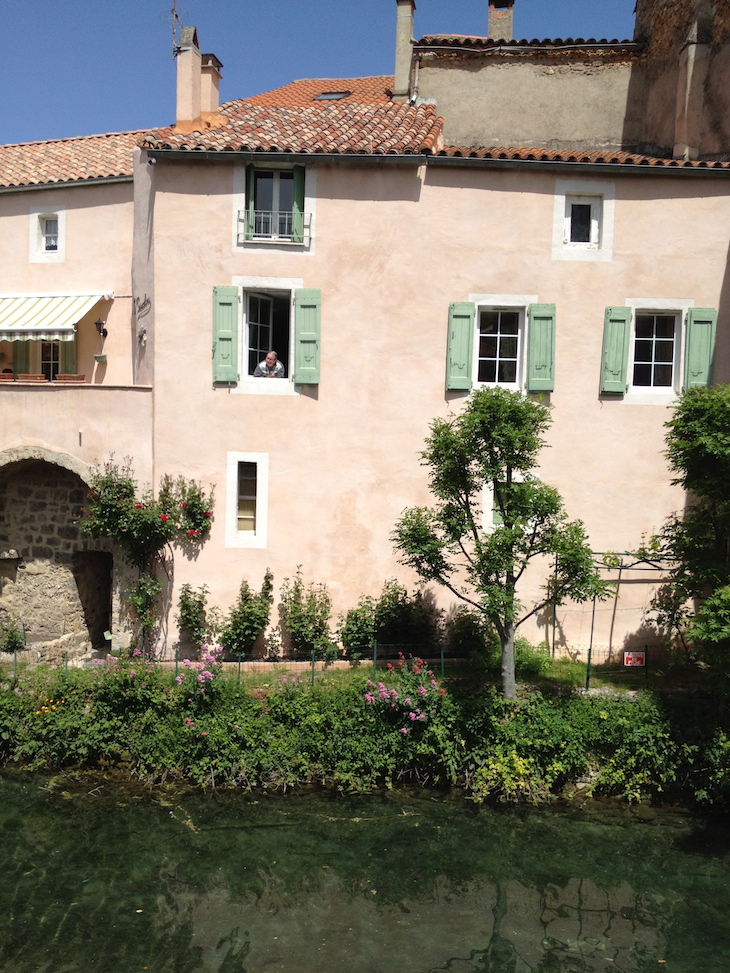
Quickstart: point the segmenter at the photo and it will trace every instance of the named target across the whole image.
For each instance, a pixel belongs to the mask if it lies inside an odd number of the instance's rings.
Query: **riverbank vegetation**
[[[112,657],[85,671],[43,666],[14,673],[8,664],[0,671],[0,758],[4,764],[40,769],[81,768],[105,772],[120,769],[153,784],[168,780],[186,781],[202,787],[284,790],[303,785],[319,785],[357,792],[412,783],[430,787],[462,789],[466,797],[477,802],[543,802],[558,794],[614,795],[629,801],[656,799],[724,808],[730,797],[730,727],[722,695],[705,693],[589,695],[561,688],[525,689],[513,703],[475,680],[441,680],[422,660],[401,658],[373,676],[372,669],[352,669],[335,681],[290,674],[274,666],[265,686],[252,687],[237,680],[234,669],[225,674],[215,652],[204,651],[199,662],[184,662],[178,675],[139,654],[125,659]]]

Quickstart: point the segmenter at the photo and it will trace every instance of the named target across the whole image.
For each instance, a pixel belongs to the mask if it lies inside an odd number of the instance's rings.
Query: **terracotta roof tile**
[[[298,104],[259,104],[252,99],[230,102],[221,108],[230,121],[226,124],[206,131],[181,134],[170,128],[148,133],[139,143],[151,149],[226,152],[267,152],[349,154],[415,154],[437,151],[443,146],[442,134],[443,122],[429,105],[416,107],[387,100],[361,102],[350,99],[339,101],[313,101],[310,91],[308,102]],[[288,85],[278,97],[289,98]],[[303,98],[303,90],[299,88],[298,98]],[[338,79],[338,85],[347,83]]]
[[[441,157],[464,158],[504,161],[534,161],[545,162],[622,165],[628,167],[680,168],[705,169],[730,169],[730,161],[722,160],[686,160],[654,157],[622,151],[600,150],[589,152],[570,150],[555,150],[540,148],[514,147],[488,147],[446,146],[437,153]]]
[[[142,132],[117,133],[39,142],[4,145],[0,146],[0,186],[8,188],[71,182],[118,176],[132,176],[133,148]]]
[[[450,34],[434,34],[425,36],[416,43],[416,47],[443,47],[472,49],[486,49],[503,48],[508,51],[512,48],[530,48],[550,50],[564,48],[612,47],[621,48],[629,47],[643,49],[644,44],[630,40],[582,38],[548,39],[494,40],[488,37]]]
[[[226,112],[230,107],[244,102],[251,105],[288,106],[301,106],[321,103],[315,100],[319,94],[348,92],[347,97],[337,100],[336,104],[356,103],[365,104],[386,103],[390,101],[394,81],[393,76],[367,77],[339,79],[304,79],[295,81],[285,86],[251,97],[230,102],[221,107]]]

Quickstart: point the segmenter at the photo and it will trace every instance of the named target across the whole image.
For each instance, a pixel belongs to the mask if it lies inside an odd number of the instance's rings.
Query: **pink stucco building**
[[[429,501],[419,454],[431,420],[459,410],[475,385],[494,382],[544,397],[554,413],[540,474],[563,493],[570,517],[583,519],[595,552],[630,552],[683,502],[663,459],[664,423],[684,387],[729,380],[727,260],[730,231],[730,120],[726,92],[730,3],[640,0],[633,40],[512,40],[512,2],[492,2],[489,39],[434,35],[414,41],[414,2],[397,0],[395,76],[300,81],[256,97],[218,105],[220,61],[200,51],[195,30],[185,29],[178,58],[177,125],[166,129],[0,147],[0,373],[0,610],[21,617],[40,652],[81,652],[125,631],[120,592],[125,577],[110,548],[79,536],[72,520],[93,463],[129,456],[142,483],[179,473],[213,486],[217,500],[212,535],[195,560],[177,554],[169,601],[174,606],[181,584],[208,585],[211,601],[227,609],[244,577],[256,586],[269,566],[277,584],[302,564],[305,579],[327,584],[338,612],[395,576],[411,588],[416,580],[399,565],[388,536],[403,507]],[[579,652],[616,650],[655,639],[643,616],[660,573],[646,564],[609,575],[620,582],[616,600],[600,607],[570,606],[537,618],[525,634]],[[268,381],[252,374],[269,349],[276,348],[286,377]],[[172,609],[160,637],[160,650],[171,652],[177,637]],[[485,496],[485,529],[492,515]]]

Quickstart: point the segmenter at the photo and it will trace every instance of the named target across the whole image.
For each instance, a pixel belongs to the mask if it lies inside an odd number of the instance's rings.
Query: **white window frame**
[[[555,180],[552,244],[552,260],[608,262],[612,260],[613,248],[616,183],[589,180],[559,180]],[[570,241],[571,209],[572,204],[591,204],[591,242],[574,242]]]
[[[315,249],[316,195],[316,168],[309,164],[305,164],[304,212],[310,216],[309,231],[302,243],[297,243],[290,240],[271,238],[244,241],[240,239],[239,213],[245,212],[247,204],[247,163],[239,163],[234,166],[233,181],[232,252],[240,253],[246,250],[254,249],[258,252],[295,252],[303,254],[313,254]],[[292,170],[292,166],[287,167],[270,164],[266,159],[257,164],[269,172],[278,168]]]
[[[492,481],[488,481],[483,484],[482,489],[482,531],[485,533],[492,533],[499,525],[494,522],[494,489]],[[519,483],[524,482],[524,475],[520,472],[513,472],[512,477],[513,483]]]
[[[303,278],[243,277],[235,276],[230,283],[239,288],[241,299],[239,303],[239,350],[238,373],[240,377],[238,383],[230,388],[230,394],[277,395],[295,395],[300,394],[292,379],[294,352],[293,336],[294,332],[294,292],[304,286]],[[272,293],[283,294],[288,292],[290,296],[289,340],[287,373],[284,378],[267,380],[248,375],[248,352],[247,293],[251,291],[265,294]]]
[[[226,491],[225,548],[265,549],[267,545],[268,531],[269,457],[269,453],[229,451],[226,455]],[[256,531],[238,531],[238,466],[243,462],[256,464]]]
[[[484,294],[469,294],[467,299],[475,305],[475,313],[472,360],[472,387],[500,387],[516,390],[525,389],[526,361],[529,321],[528,309],[530,305],[539,303],[536,295]],[[516,311],[520,314],[518,346],[517,379],[515,383],[496,382],[492,383],[478,381],[479,357],[479,321],[481,311],[498,311]]]
[[[632,309],[631,327],[627,368],[627,391],[623,398],[624,402],[635,404],[671,404],[676,400],[681,390],[685,356],[687,311],[695,306],[694,299],[627,298],[624,305]],[[676,326],[673,368],[673,381],[671,387],[634,386],[633,381],[634,355],[636,335],[636,314],[673,314],[676,319]]]
[[[29,239],[29,259],[31,263],[61,263],[65,261],[66,236],[66,211],[64,206],[32,206],[30,212]],[[57,219],[57,246],[55,250],[46,250],[46,239],[45,224],[48,219]]]

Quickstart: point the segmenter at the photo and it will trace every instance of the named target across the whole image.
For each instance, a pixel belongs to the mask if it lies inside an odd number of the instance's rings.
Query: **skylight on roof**
[[[322,101],[331,101],[340,100],[351,95],[351,91],[332,91],[330,92],[323,92],[317,95],[313,100]]]

